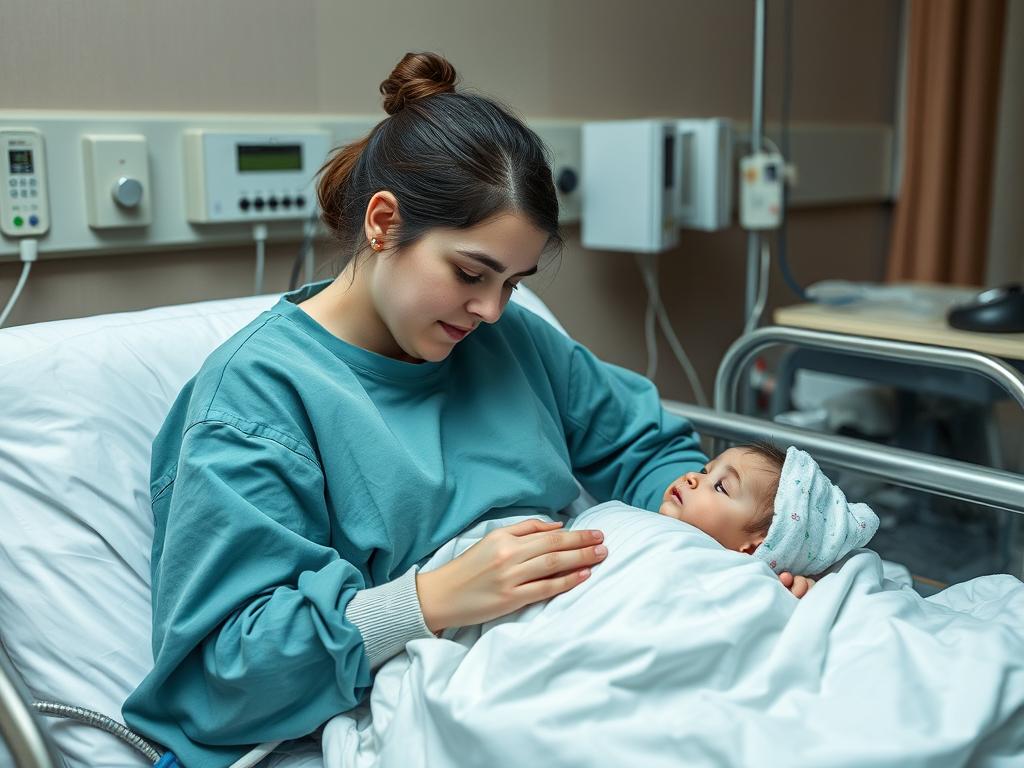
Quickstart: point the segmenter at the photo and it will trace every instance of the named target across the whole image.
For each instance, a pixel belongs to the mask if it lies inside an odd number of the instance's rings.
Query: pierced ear
[[[364,221],[364,228],[367,241],[375,237],[385,243],[394,234],[394,229],[401,221],[398,210],[398,202],[396,197],[390,192],[382,190],[373,195],[368,204]]]

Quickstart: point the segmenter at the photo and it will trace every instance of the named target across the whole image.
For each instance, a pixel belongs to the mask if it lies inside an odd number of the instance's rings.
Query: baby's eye
[[[724,485],[724,481],[717,481],[714,486],[715,490],[725,494],[727,496],[729,495]]]
[[[707,474],[707,468],[705,465],[700,471],[701,474]]]

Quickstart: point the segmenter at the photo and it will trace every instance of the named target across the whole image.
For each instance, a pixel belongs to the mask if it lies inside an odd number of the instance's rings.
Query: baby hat
[[[849,503],[842,491],[829,480],[809,454],[790,445],[787,451],[774,503],[774,516],[764,542],[755,550],[754,556],[764,561],[777,573],[787,571],[797,575],[809,575],[822,572],[854,549],[865,545],[878,530],[879,520],[870,507],[862,503]]]

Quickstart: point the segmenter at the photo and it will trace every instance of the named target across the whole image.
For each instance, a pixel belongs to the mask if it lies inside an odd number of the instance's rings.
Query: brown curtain
[[[902,183],[895,211],[887,279],[977,285],[983,282],[990,218],[990,205],[1006,0],[910,0],[907,59],[905,146]]]

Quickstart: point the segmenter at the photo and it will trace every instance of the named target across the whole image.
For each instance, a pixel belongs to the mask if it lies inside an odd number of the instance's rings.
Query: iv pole
[[[753,97],[750,148],[751,153],[759,153],[762,147],[764,107],[765,24],[767,0],[755,0],[755,16],[753,70]],[[750,321],[759,291],[761,233],[757,230],[750,230],[748,234],[747,257],[747,271],[744,322],[744,327]]]

